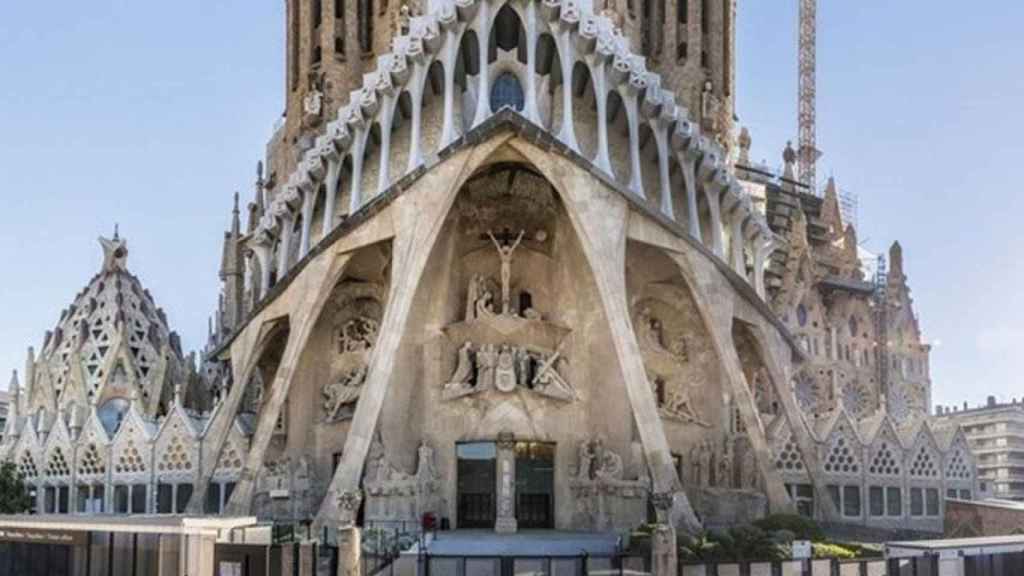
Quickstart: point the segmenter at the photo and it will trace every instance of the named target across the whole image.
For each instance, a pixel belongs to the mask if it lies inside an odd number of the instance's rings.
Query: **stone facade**
[[[17,462],[39,492],[40,508],[55,511],[250,513],[284,523],[305,518],[342,527],[346,541],[358,542],[357,526],[445,519],[455,528],[615,530],[657,521],[659,538],[671,543],[671,531],[743,523],[769,512],[801,511],[824,520],[940,530],[944,487],[973,490],[974,465],[961,433],[936,427],[928,419],[927,351],[913,314],[898,244],[884,282],[864,281],[853,228],[843,224],[833,190],[822,199],[804,193],[790,180],[760,175],[741,162],[750,138],[732,139],[733,0],[689,2],[685,20],[675,6],[543,1],[438,0],[425,7],[355,2],[336,14],[333,3],[291,0],[289,12],[288,111],[260,169],[245,228],[237,201],[223,246],[222,299],[198,367],[191,369],[150,298],[126,271],[124,240],[104,240],[106,263],[29,363],[0,454]],[[876,489],[882,489],[883,514],[872,514]],[[891,333],[893,349],[876,351]]]

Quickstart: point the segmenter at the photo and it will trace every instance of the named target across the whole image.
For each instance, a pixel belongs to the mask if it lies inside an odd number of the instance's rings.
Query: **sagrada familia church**
[[[662,534],[741,524],[775,512],[799,513],[831,523],[940,532],[946,497],[977,497],[975,464],[960,429],[937,426],[930,415],[929,345],[922,339],[898,243],[878,265],[866,266],[832,181],[819,196],[794,178],[795,153],[787,147],[781,176],[749,161],[750,135],[735,124],[735,0],[658,2],[567,0],[426,0],[416,6],[385,0],[287,0],[286,112],[266,151],[250,202],[235,206],[223,239],[219,306],[203,351],[188,355],[143,281],[130,272],[128,241],[117,234],[102,240],[103,266],[75,297],[11,383],[12,405],[0,456],[16,464],[34,490],[37,512],[52,514],[224,514],[335,527],[357,540],[361,525],[433,518],[453,529],[611,531],[655,522]]]

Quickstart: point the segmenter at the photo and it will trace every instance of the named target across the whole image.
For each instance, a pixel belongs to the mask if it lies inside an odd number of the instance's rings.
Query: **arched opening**
[[[554,133],[558,132],[562,120],[561,71],[557,46],[550,34],[544,33],[537,38],[534,72],[537,84],[538,109],[542,124]]]
[[[514,58],[521,64],[526,64],[527,60],[526,32],[518,13],[506,2],[498,12],[492,25],[488,48],[488,62],[492,63],[498,60],[500,51],[504,60],[504,53],[515,52]]]
[[[660,186],[659,165],[660,161],[656,139],[654,133],[649,124],[641,123],[638,133],[639,141],[641,181],[645,198],[651,206],[656,207],[660,206]]]
[[[434,154],[439,150],[441,133],[444,120],[444,107],[445,73],[444,66],[440,60],[434,60],[430,65],[425,76],[421,99],[421,113],[420,150],[424,157]],[[453,102],[455,106],[453,113],[457,119],[459,109],[458,102]]]
[[[629,125],[625,103],[617,91],[611,91],[608,95],[606,110],[606,117],[610,163],[615,180],[623,186],[629,186],[631,172]]]
[[[583,62],[576,62],[573,67],[572,80],[573,97],[574,105],[573,111],[574,133],[582,155],[594,162],[596,158],[598,143],[598,121],[596,94],[589,67]]]
[[[454,119],[456,136],[466,132],[471,125],[476,112],[478,83],[477,76],[480,72],[480,60],[478,39],[476,33],[472,30],[468,30],[461,37],[454,76],[456,109],[457,113]]]

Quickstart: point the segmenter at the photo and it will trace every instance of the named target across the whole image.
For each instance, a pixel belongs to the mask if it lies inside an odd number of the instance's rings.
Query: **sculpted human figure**
[[[595,445],[594,451],[598,464],[594,474],[596,479],[605,481],[616,480],[621,480],[623,473],[623,465],[621,457],[613,451],[607,448],[605,444],[605,440],[603,436],[598,436]]]
[[[480,287],[481,292],[476,302],[476,318],[486,318],[494,315],[493,306],[493,296],[492,292],[481,284]]]
[[[578,451],[578,465],[577,478],[581,480],[592,480],[592,469],[594,457],[594,452],[590,441],[586,440],[580,443]]]
[[[471,355],[472,351],[472,343],[468,341],[459,349],[458,356],[458,362],[455,371],[446,387],[461,387],[469,384],[471,380],[473,372],[473,367]]]
[[[505,345],[501,347],[497,360],[497,366],[495,372],[495,382],[497,389],[503,392],[510,392],[514,390],[517,382],[516,380],[514,356],[510,346]]]
[[[470,280],[467,295],[467,303],[466,308],[465,321],[469,321],[473,319],[477,316],[476,312],[477,302],[479,298],[480,283],[480,279],[479,275],[473,275]]]
[[[525,230],[522,230],[517,239],[512,245],[507,245],[503,246],[495,237],[491,231],[488,231],[488,235],[492,241],[498,252],[501,264],[502,315],[509,315],[511,312],[511,263],[513,254],[520,244],[525,234]]]
[[[639,327],[638,325],[640,343],[651,349],[662,350],[664,349],[661,324],[659,320],[653,316],[650,308],[644,307],[639,316]]]
[[[518,385],[524,388],[528,386],[529,380],[530,356],[529,352],[524,347],[520,347],[515,350],[517,379]]]
[[[478,376],[477,387],[481,389],[488,389],[494,387],[495,383],[495,373],[498,362],[498,353],[492,344],[482,345],[477,354],[478,372]]]

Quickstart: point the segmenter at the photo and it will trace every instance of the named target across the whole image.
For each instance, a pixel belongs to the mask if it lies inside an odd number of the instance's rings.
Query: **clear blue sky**
[[[0,369],[22,368],[26,345],[36,345],[101,263],[98,234],[109,234],[117,221],[130,246],[129,266],[152,292],[188,348],[199,348],[205,339],[206,319],[216,301],[220,239],[228,222],[232,191],[238,189],[249,200],[255,165],[283,104],[283,1],[185,0],[169,3],[102,0],[48,2],[0,3],[0,256],[6,270],[0,288]],[[868,249],[881,252],[896,238],[903,243],[916,308],[927,336],[938,343],[932,356],[935,402],[981,402],[987,394],[1022,397],[1017,349],[1024,341],[1024,268],[1015,261],[1024,236],[1016,165],[1022,151],[1024,84],[1021,72],[1023,6],[1015,2],[992,0],[976,11],[926,0],[857,3],[819,0],[819,145],[825,152],[819,172],[860,197],[860,238]],[[754,136],[753,157],[777,166],[786,140],[796,137],[796,0],[740,0],[738,34],[738,112]]]

